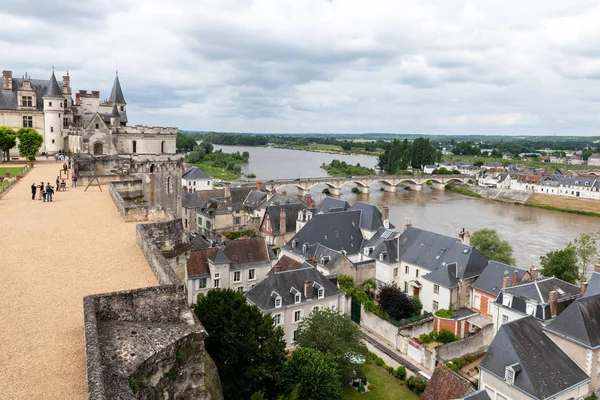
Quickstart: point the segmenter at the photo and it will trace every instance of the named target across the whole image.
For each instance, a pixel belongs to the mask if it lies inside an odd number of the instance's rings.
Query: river
[[[473,233],[476,229],[487,228],[495,229],[501,237],[511,243],[518,266],[526,268],[534,264],[539,267],[539,256],[556,249],[562,248],[581,232],[588,232],[600,229],[600,218],[540,209],[482,199],[471,198],[452,192],[436,190],[424,187],[422,192],[410,191],[399,189],[397,193],[381,192],[377,184],[373,184],[369,195],[351,193],[352,186],[348,184],[342,188],[341,198],[352,204],[357,201],[367,202],[380,207],[386,204],[390,207],[390,222],[400,229],[409,221],[416,227],[447,235],[456,236],[456,230],[463,227]],[[328,163],[335,158],[354,164],[358,162],[363,166],[374,167],[376,163],[376,158],[367,156],[351,156],[262,147],[224,146],[214,146],[226,152],[245,151],[250,152],[250,162],[242,168],[244,172],[256,174],[259,180],[326,176],[326,172],[318,167],[324,162]],[[321,198],[324,185],[318,185],[310,191],[317,203]],[[295,187],[285,187],[289,194],[295,193]]]

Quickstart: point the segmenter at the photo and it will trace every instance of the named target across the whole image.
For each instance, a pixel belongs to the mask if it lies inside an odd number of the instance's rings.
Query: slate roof
[[[381,227],[383,227],[382,213],[376,206],[362,202],[358,202],[350,207],[350,210],[362,210],[361,223],[361,228],[370,231],[377,231]],[[390,224],[390,229],[396,228]]]
[[[543,328],[549,331],[565,337],[586,347],[592,349],[600,347],[600,295],[581,298],[576,300],[572,303],[549,324]]]
[[[256,207],[263,202],[264,202],[267,197],[267,193],[261,191],[255,190],[251,190],[248,194],[244,200],[243,203],[244,206],[250,208],[254,208]]]
[[[374,258],[379,258],[380,254],[385,253],[382,261],[388,263],[394,263],[398,262],[398,258],[397,245],[398,241],[396,240],[401,234],[395,231],[381,227],[373,236],[373,237],[364,243],[362,250],[364,254],[364,249],[369,248],[368,252],[368,256]]]
[[[486,293],[496,296],[499,294],[503,286],[504,274],[507,270],[512,283],[513,276],[515,271],[518,271],[519,283],[525,275],[529,274],[529,271],[513,266],[490,260],[487,266],[473,284],[473,288],[478,289]]]
[[[197,250],[206,249],[210,247],[209,243],[208,243],[199,236],[190,236],[189,239],[191,246],[192,250]]]
[[[263,311],[275,309],[275,291],[282,299],[282,308],[295,305],[294,300],[294,292],[290,291],[294,288],[301,294],[301,304],[317,300],[318,296],[318,285],[322,286],[324,290],[324,298],[339,295],[342,291],[326,277],[319,272],[311,264],[304,263],[302,268],[287,271],[277,272],[273,270],[267,275],[267,278],[248,291],[245,295],[249,301],[255,305]],[[311,283],[311,300],[307,300],[304,294],[304,284],[308,279]]]
[[[514,386],[535,398],[540,399],[550,398],[564,390],[586,383],[589,379],[585,372],[560,349],[547,335],[543,333],[540,325],[531,315],[502,325],[490,345],[480,365],[481,369],[489,372],[504,380],[506,367],[518,363],[521,369],[515,377]]]
[[[118,76],[116,74],[115,78],[109,99],[110,102],[115,103],[123,104],[127,104],[125,100]]]
[[[202,206],[217,194],[222,195],[222,191],[216,190],[208,190],[206,191],[198,191],[191,193],[184,194],[182,201],[182,206],[186,208],[197,208]]]
[[[591,276],[589,280],[588,286],[585,292],[583,297],[588,297],[600,294],[600,273],[594,271]]]
[[[349,254],[355,254],[360,251],[363,240],[362,232],[360,230],[360,224],[361,210],[350,210],[343,212],[333,212],[314,215],[298,233],[289,241],[283,246],[286,250],[303,256],[306,258],[311,257],[302,251],[303,245],[307,246],[321,244],[331,249],[339,251],[344,250]],[[294,248],[291,247],[294,242],[296,244]]]
[[[190,257],[187,261],[186,265],[188,277],[207,276],[210,274],[208,262],[208,259],[216,253],[217,249],[213,247],[207,249],[197,250],[193,250]]]
[[[532,300],[542,304],[547,304],[549,299],[549,292],[555,288],[561,289],[562,293],[558,290],[558,302],[570,299],[579,295],[581,291],[579,287],[554,277],[544,278],[529,282],[525,282],[520,284],[502,289],[502,291],[525,299]]]
[[[206,179],[210,179],[212,178],[205,173],[205,172],[200,169],[196,167],[191,167],[182,174],[182,178],[189,180]]]
[[[317,213],[327,213],[333,211],[345,211],[351,208],[348,202],[342,200],[327,196],[323,200],[317,207]]]
[[[280,205],[289,204],[303,204],[300,198],[296,196],[289,196],[275,193],[274,195],[267,199],[267,201],[263,204],[266,206]]]
[[[289,204],[269,206],[266,207],[265,218],[267,218],[267,214],[271,222],[271,228],[274,236],[278,236],[283,235],[286,233],[295,232],[296,228],[296,221],[298,212],[304,209],[306,205],[297,203],[295,204]],[[286,215],[286,232],[280,232],[280,218],[282,209],[285,209]]]
[[[58,84],[54,72],[52,72],[51,78],[48,86],[45,93],[44,92],[44,97],[51,97],[64,98],[61,88]]]
[[[479,390],[481,391],[476,391],[468,394],[462,399],[460,400],[491,400],[489,396],[485,390]]]
[[[226,255],[224,250],[222,247],[218,247],[216,252],[212,253],[209,259],[215,264],[219,264],[230,263],[229,259]]]
[[[276,259],[275,255],[263,238],[252,238],[250,239],[244,239],[228,241],[226,242],[223,250],[224,254],[233,266],[252,263],[269,263],[271,259]]]
[[[424,392],[421,397],[421,400],[443,400],[458,399],[475,390],[470,381],[462,377],[448,368],[444,363],[439,363],[429,381]]]
[[[19,78],[12,78],[12,91],[0,90],[0,110],[17,110],[18,106],[18,99],[17,92],[19,88],[23,83],[23,79]],[[31,86],[36,94],[36,103],[35,108],[39,111],[43,110],[43,97],[50,85],[50,80],[30,79]]]

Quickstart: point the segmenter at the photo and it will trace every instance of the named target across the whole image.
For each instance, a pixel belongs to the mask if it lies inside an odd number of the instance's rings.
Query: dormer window
[[[233,261],[237,261],[238,259],[237,255],[233,255],[232,258]]]
[[[302,248],[302,252],[305,253],[307,251],[308,245],[306,242],[305,244],[303,244]]]
[[[301,297],[300,293],[296,293],[294,297],[294,301],[296,305],[297,304],[301,302]]]
[[[252,253],[248,253],[248,259],[251,260],[253,259],[253,257]]]
[[[307,211],[306,214],[306,219],[307,221],[311,219],[312,217],[312,213],[311,211]]]
[[[324,298],[324,290],[322,287],[318,289],[318,298],[320,299]]]
[[[282,297],[275,291],[274,290],[271,294],[271,297],[275,299],[274,300],[275,308],[280,308],[282,305]]]
[[[383,252],[379,255],[379,260],[382,261],[385,259],[386,254],[387,253]]]
[[[298,219],[299,221],[303,221],[303,213],[304,212],[300,211],[298,213]]]
[[[515,363],[506,367],[505,372],[505,379],[508,384],[514,385],[515,380],[518,374],[521,370],[520,364],[519,363]]]
[[[298,243],[298,241],[299,240],[295,239],[293,240],[291,245],[292,249],[295,249]]]

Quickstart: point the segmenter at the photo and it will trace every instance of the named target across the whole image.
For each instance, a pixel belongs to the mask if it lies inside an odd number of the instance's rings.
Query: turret
[[[126,103],[117,73],[115,78],[109,99],[109,101],[116,105],[120,113],[126,112]]]
[[[44,144],[42,150],[51,153],[55,153],[63,149],[64,142],[61,138],[62,120],[64,112],[64,106],[66,101],[61,88],[57,81],[53,70],[49,84],[43,96],[44,109]]]
[[[116,128],[120,126],[120,115],[116,103],[113,103],[113,106],[110,119],[110,123],[113,128]]]

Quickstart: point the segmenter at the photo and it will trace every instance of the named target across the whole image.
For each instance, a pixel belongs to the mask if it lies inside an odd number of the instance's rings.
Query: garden
[[[358,399],[370,400],[417,399],[424,389],[426,384],[422,378],[410,378],[404,382],[407,373],[402,366],[395,370],[391,367],[385,365],[382,360],[374,356],[370,356],[367,363],[363,364],[360,368],[368,383],[367,388],[368,391],[360,391],[349,385],[344,389],[342,397],[349,400]],[[420,394],[416,393],[409,388],[409,380],[412,388]]]

